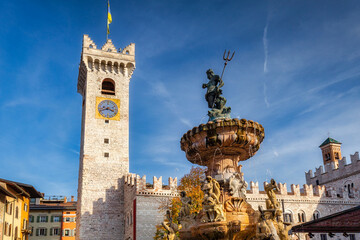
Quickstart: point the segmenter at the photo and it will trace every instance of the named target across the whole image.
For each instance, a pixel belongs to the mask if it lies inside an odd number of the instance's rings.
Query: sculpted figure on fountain
[[[166,213],[166,218],[162,225],[165,228],[166,232],[166,233],[164,237],[168,240],[179,240],[179,239],[175,233],[179,231],[179,227],[177,224],[173,223],[171,214],[170,210],[167,210]]]
[[[206,222],[225,221],[225,217],[223,208],[223,204],[220,201],[220,194],[221,196],[220,186],[218,182],[210,176],[207,176],[205,182],[202,187],[202,191],[204,192],[203,205],[203,210],[206,214],[207,219],[205,220]]]
[[[230,195],[231,195],[234,197],[242,198],[242,199],[246,200],[246,190],[248,186],[247,182],[244,180],[243,173],[241,172],[236,172],[230,177],[229,182]]]
[[[179,221],[181,225],[182,228],[186,229],[190,226],[195,222],[194,217],[195,219],[195,214],[190,214],[190,210],[192,202],[192,200],[190,197],[186,196],[186,192],[184,191],[183,190],[180,194],[180,198],[182,205],[180,209],[179,216]]]
[[[266,210],[264,210],[259,206],[260,217],[258,221],[256,235],[256,239],[261,239],[261,240],[265,239],[280,240],[289,240],[289,234],[288,236],[289,227],[291,224],[283,222],[282,213],[283,213],[280,208],[280,204],[277,200],[275,193],[275,189],[277,191],[279,190],[276,181],[273,179],[271,179],[270,183],[266,184],[264,188],[268,197],[266,200]],[[267,231],[269,236],[264,235]]]

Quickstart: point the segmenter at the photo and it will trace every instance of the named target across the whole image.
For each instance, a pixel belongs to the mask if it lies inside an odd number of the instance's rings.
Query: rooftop
[[[328,138],[318,147],[322,147],[328,144],[333,143],[337,144],[341,144],[342,143],[334,139],[329,137],[330,138]]]

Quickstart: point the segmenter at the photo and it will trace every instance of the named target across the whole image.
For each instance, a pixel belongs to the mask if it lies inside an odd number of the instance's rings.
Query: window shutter
[[[30,218],[31,222],[34,222],[34,216],[31,216],[31,220]]]
[[[65,230],[62,231],[62,236],[65,236]]]
[[[53,228],[50,228],[50,236],[54,235],[53,234]]]
[[[41,221],[40,220],[40,216],[37,216],[37,222]]]
[[[48,222],[48,216],[46,216],[46,222]]]
[[[51,222],[53,222],[53,216],[51,216]]]
[[[37,227],[36,232],[36,236],[39,236],[39,229]]]
[[[45,228],[44,231],[44,235],[47,236],[47,228]]]

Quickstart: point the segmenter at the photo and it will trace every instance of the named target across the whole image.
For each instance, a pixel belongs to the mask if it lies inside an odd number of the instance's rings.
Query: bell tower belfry
[[[333,163],[336,169],[337,168],[338,168],[339,163],[337,162],[342,159],[341,152],[341,143],[332,138],[329,137],[319,146],[322,151],[323,161],[324,165],[328,164],[329,163]]]
[[[77,223],[76,239],[83,240],[102,240],[123,239],[124,229],[124,191],[123,187],[125,175],[129,173],[129,84],[135,65],[135,44],[131,44],[121,50],[117,50],[109,38],[102,48],[98,48],[88,35],[84,35],[83,39],[81,59],[80,63],[77,90],[82,96],[82,112],[81,141],[78,188]]]

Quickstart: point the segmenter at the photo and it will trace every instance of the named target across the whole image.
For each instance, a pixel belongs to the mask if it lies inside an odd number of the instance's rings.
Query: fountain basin
[[[207,166],[209,170],[216,174],[216,172],[239,172],[237,169],[239,161],[243,161],[248,159],[256,153],[260,146],[260,144],[263,140],[265,135],[263,126],[260,124],[251,120],[241,119],[242,120],[236,119],[224,119],[213,121],[215,122],[210,121],[206,124],[202,124],[190,130],[182,137],[180,142],[181,148],[186,154],[187,159],[191,162],[198,165]]]

